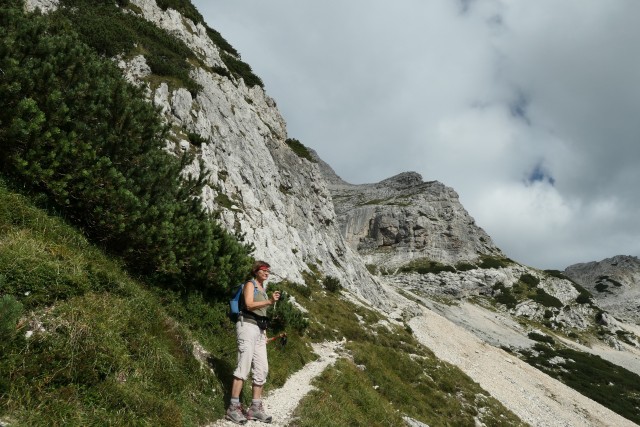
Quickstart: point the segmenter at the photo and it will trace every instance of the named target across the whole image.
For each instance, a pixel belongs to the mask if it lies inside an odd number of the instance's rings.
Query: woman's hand
[[[271,297],[271,303],[272,305],[276,303],[275,302],[279,300],[281,295],[280,291],[274,291]]]

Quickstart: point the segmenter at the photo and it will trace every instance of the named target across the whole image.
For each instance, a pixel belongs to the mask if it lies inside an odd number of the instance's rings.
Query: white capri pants
[[[237,366],[233,374],[238,379],[246,380],[252,367],[252,371],[253,384],[260,386],[266,382],[268,371],[268,366],[266,342],[266,332],[260,330],[258,326],[252,323],[245,321],[243,322],[237,321],[236,326],[238,348],[237,359]]]

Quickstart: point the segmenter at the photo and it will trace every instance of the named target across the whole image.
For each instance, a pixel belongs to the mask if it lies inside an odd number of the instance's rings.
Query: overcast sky
[[[561,270],[574,263],[596,261],[616,255],[640,255],[640,48],[640,0],[547,0],[525,1],[493,0],[193,0],[209,26],[219,31],[263,80],[267,94],[275,100],[287,124],[289,135],[316,151],[345,180],[354,184],[377,182],[404,171],[417,171],[425,181],[437,180],[454,189],[468,212],[510,258],[532,267]]]

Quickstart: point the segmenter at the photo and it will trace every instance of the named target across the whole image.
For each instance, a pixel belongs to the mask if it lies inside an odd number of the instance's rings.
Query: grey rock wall
[[[204,194],[204,202],[210,210],[218,213],[220,220],[228,230],[242,234],[256,246],[255,256],[272,264],[273,271],[283,278],[304,284],[303,271],[319,270],[323,275],[337,277],[344,287],[375,305],[382,304],[384,291],[366,269],[359,255],[346,245],[340,233],[329,190],[317,164],[297,156],[285,143],[287,136],[286,124],[272,99],[259,86],[247,87],[243,80],[220,75],[203,68],[194,68],[190,76],[204,88],[194,97],[184,88],[171,89],[165,83],[151,89],[151,98],[174,128],[173,136],[174,144],[167,148],[175,151],[194,150],[211,176]],[[209,66],[225,67],[217,47],[209,40],[204,27],[180,16],[176,11],[159,9],[154,0],[131,0],[140,9],[146,19],[180,38]],[[195,147],[189,140],[188,133],[194,133],[207,142]],[[198,174],[199,164],[193,164],[184,173]]]
[[[332,196],[341,231],[348,245],[362,256],[367,264],[373,264],[389,269],[394,269],[414,259],[426,258],[446,264],[453,264],[463,261],[472,261],[483,255],[500,257],[504,256],[486,232],[478,226],[462,205],[456,192],[438,181],[424,182],[418,173],[406,172],[373,184],[350,185],[339,178],[327,163],[319,162]]]
[[[640,324],[640,258],[633,256],[618,255],[601,261],[575,264],[565,268],[564,274],[591,292],[598,305],[620,319]]]

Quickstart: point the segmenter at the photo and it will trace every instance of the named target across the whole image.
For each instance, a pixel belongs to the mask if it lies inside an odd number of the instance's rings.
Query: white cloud
[[[635,0],[600,1],[584,0],[517,2],[502,0],[436,0],[432,1],[330,0],[312,3],[289,0],[199,1],[194,2],[211,26],[221,32],[265,82],[267,92],[275,99],[288,125],[289,134],[317,151],[345,180],[355,183],[374,182],[403,171],[416,170],[427,180],[439,180],[457,191],[465,208],[511,258],[536,267],[562,269],[572,263],[597,260],[618,254],[640,255],[640,222],[634,218],[640,206],[640,169],[635,164],[640,157],[640,84],[640,57],[637,53],[640,28],[635,22],[640,13],[640,3]]]

